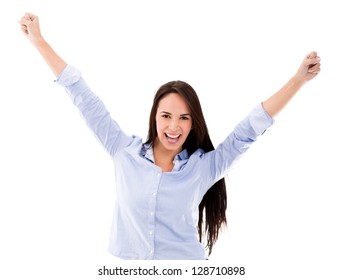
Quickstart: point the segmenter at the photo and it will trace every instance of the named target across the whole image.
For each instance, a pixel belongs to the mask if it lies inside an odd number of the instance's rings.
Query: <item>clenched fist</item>
[[[20,26],[21,24],[21,29],[30,41],[34,44],[38,41],[42,39],[42,37],[40,29],[39,20],[38,16],[35,15],[30,13],[26,13],[21,19],[19,22]]]

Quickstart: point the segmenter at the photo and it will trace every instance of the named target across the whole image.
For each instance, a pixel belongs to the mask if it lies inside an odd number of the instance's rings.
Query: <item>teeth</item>
[[[171,135],[167,133],[165,134],[170,138],[176,139],[177,138],[181,135],[180,134],[178,135]]]

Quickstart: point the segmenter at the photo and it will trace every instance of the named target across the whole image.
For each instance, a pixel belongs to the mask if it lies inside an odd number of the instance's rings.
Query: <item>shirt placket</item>
[[[156,171],[155,176],[154,182],[151,189],[150,194],[149,207],[148,212],[149,210],[148,217],[148,238],[150,246],[149,251],[149,259],[154,259],[155,249],[155,232],[156,214],[157,200],[158,194],[158,190],[162,177],[162,172]]]

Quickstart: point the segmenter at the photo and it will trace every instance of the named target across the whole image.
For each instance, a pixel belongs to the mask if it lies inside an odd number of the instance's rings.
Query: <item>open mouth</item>
[[[179,140],[181,136],[181,134],[175,134],[175,135],[173,134],[165,133],[165,135],[167,139],[168,143],[172,144],[176,144]]]

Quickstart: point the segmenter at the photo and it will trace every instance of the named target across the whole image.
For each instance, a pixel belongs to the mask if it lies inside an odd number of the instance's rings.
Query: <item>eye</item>
[[[187,116],[181,116],[180,119],[183,120],[188,120],[191,119]]]
[[[161,117],[164,118],[169,119],[170,117],[170,115],[166,114],[162,114]]]

